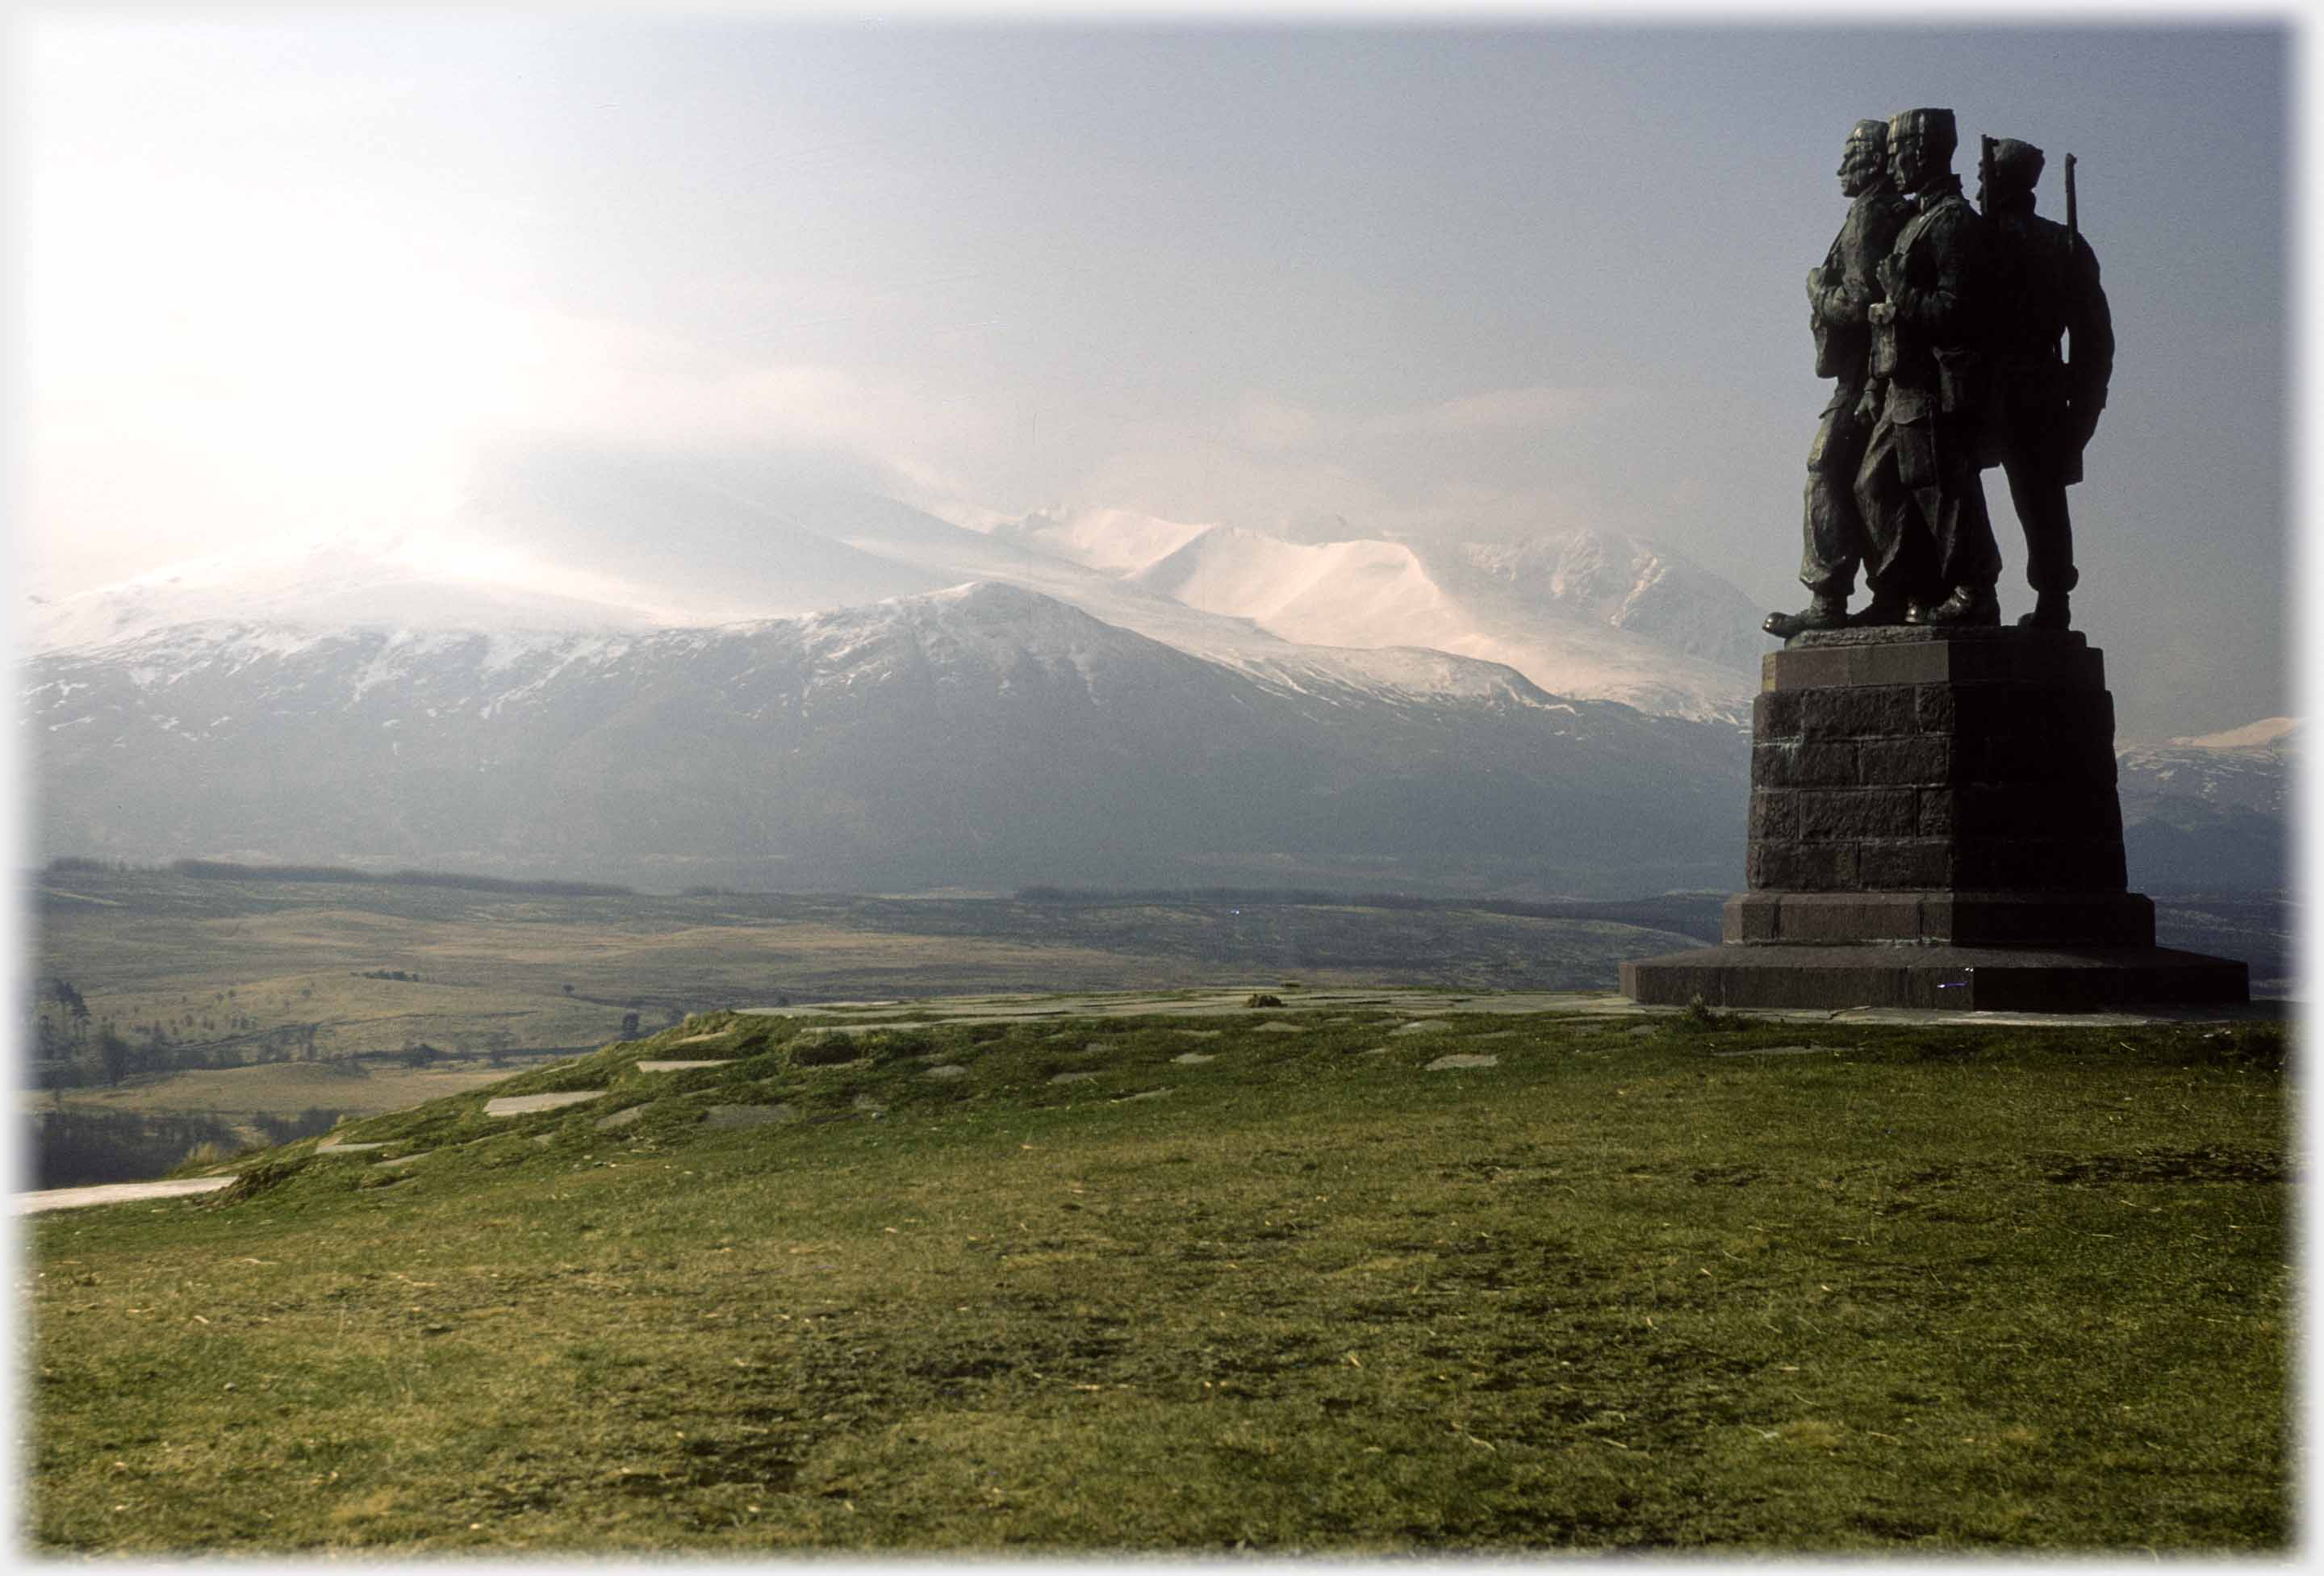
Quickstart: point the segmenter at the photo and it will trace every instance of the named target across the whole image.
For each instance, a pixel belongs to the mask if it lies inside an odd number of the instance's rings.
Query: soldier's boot
[[[2019,616],[2017,627],[2061,631],[2070,628],[2070,617],[2068,594],[2061,592],[2043,592],[2038,594],[2034,611]]]
[[[1849,623],[1846,593],[1820,592],[1813,593],[1809,606],[1796,613],[1771,613],[1763,622],[1762,631],[1786,640],[1807,631],[1844,628]]]
[[[1997,598],[1993,587],[1964,585],[1955,588],[1943,601],[1932,606],[1919,604],[1908,612],[1908,621],[1919,624],[1948,626],[1998,626],[2000,618]]]
[[[1904,624],[1908,621],[1908,604],[1901,593],[1876,592],[1871,602],[1849,621],[1853,627],[1887,627]]]

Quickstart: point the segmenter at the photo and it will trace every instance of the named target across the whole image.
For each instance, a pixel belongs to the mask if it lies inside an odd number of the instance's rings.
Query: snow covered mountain
[[[647,629],[679,621],[679,610],[641,596],[636,588],[600,575],[541,564],[527,556],[442,535],[410,534],[365,538],[278,539],[182,562],[108,586],[54,600],[28,597],[23,622],[29,650],[39,651],[107,645],[186,623],[235,620],[310,628],[566,630]]]
[[[1112,508],[1062,507],[992,525],[990,534],[1001,540],[1031,545],[1049,554],[1107,573],[1131,574],[1167,556],[1213,527],[1211,523],[1192,524]]]
[[[1021,585],[1194,656],[1270,679],[1422,686],[1422,694],[1475,680],[1478,669],[1446,660],[1418,663],[1403,647],[1514,668],[1538,687],[1574,698],[1618,700],[1658,714],[1744,723],[1757,661],[1723,666],[1692,649],[1753,614],[1738,591],[1619,538],[1574,538],[1557,563],[1589,554],[1639,567],[1642,582],[1618,596],[1612,580],[1536,570],[1544,555],[1515,548],[1479,567],[1479,547],[1444,557],[1380,540],[1302,546],[1224,527],[1197,528],[1110,509],[1062,512],[978,532],[881,497],[736,469],[636,465],[591,459],[512,465],[481,488],[470,515],[435,533],[364,541],[263,543],[25,610],[32,651],[88,648],[194,621],[238,620],[312,630],[632,631],[794,616],[981,581]],[[1671,602],[1665,584],[1699,582],[1692,605],[1666,619],[1672,638],[1644,635],[1620,622]],[[563,560],[493,544],[555,540]]]
[[[2126,746],[2116,753],[2124,789],[2159,798],[2188,799],[2222,808],[2245,808],[2282,815],[2287,809],[2291,771],[2301,750],[2301,728],[2294,718],[2274,717],[2207,735],[2174,738],[2158,745]]]
[[[1763,614],[1739,589],[1671,550],[1612,530],[1574,530],[1506,543],[1466,543],[1432,558],[1432,572],[1480,610],[1520,618],[1535,609],[1603,624],[1721,667],[1757,675],[1768,641],[1759,627]]]
[[[1311,545],[1108,509],[1063,509],[977,530],[748,455],[689,461],[537,450],[513,454],[480,478],[466,513],[430,532],[252,544],[102,589],[28,606],[22,714],[43,853],[431,865],[631,879],[838,887],[1208,881],[1286,873],[1331,884],[1557,891],[1733,884],[1750,677],[1717,642],[1720,626],[1753,618],[1739,593],[1627,539],[1587,535],[1450,550],[1364,539]]]
[[[1422,890],[1606,891],[1731,883],[1739,871],[1744,742],[1735,729],[1546,694],[1512,671],[1438,652],[1286,650],[1228,663],[1198,657],[1015,585],[988,582],[804,616],[706,628],[510,633],[294,628],[246,621],[178,625],[104,646],[51,650],[28,664],[21,707],[37,779],[40,851],[150,859],[190,855],[590,875],[662,887],[696,882],[838,888],[1213,882],[1263,877]]]
[[[2211,891],[2286,889],[2292,885],[2289,838],[2293,781],[2302,756],[2302,730],[2295,719],[2277,717],[2209,734],[2172,739],[2163,744],[2129,746],[2117,751],[2117,786],[2125,822],[2126,852],[2135,880],[2159,888]]]
[[[1498,541],[1290,540],[1230,525],[1183,523],[1119,510],[1059,508],[991,527],[992,539],[1061,558],[1191,608],[1242,620],[1286,641],[1347,647],[1415,645],[1505,664],[1555,693],[1624,701],[1660,714],[1744,721],[1767,640],[1758,630],[1761,612],[1736,587],[1670,550],[1614,531],[1573,530]],[[1144,627],[1119,602],[1101,615]]]
[[[1742,722],[1757,686],[1757,659],[1768,641],[1755,630],[1758,615],[1738,590],[1667,555],[1609,533],[1578,532],[1514,544],[1412,545],[1372,539],[1303,545],[1222,525],[1202,533],[1133,575],[1130,584],[1200,610],[1247,619],[1272,634],[1297,642],[1344,646],[1401,644],[1431,648],[1507,665],[1556,693],[1618,700],[1659,714]]]

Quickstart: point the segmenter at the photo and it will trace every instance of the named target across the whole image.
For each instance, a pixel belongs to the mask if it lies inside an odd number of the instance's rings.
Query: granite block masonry
[[[1786,1007],[1877,1006],[2084,1011],[2135,1003],[2240,1002],[2249,999],[2244,963],[2155,946],[2153,901],[2128,890],[2113,748],[2114,717],[2101,657],[2079,631],[2014,627],[1905,626],[1803,632],[1763,658],[1762,693],[1755,701],[1746,890],[1726,902],[1720,946],[1623,963],[1620,990],[1642,1004]]]

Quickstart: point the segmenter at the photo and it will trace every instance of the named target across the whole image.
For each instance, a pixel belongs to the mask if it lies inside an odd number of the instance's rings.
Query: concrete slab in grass
[[[711,1059],[642,1060],[634,1064],[638,1071],[651,1073],[670,1072],[726,1065],[731,1064],[735,1058]]]
[[[1296,1033],[1305,1032],[1310,1026],[1276,1020],[1268,1020],[1254,1026],[1257,1032]]]
[[[941,1081],[957,1080],[968,1076],[968,1069],[964,1066],[954,1064],[945,1064],[925,1068],[922,1076]]]
[[[1056,1074],[1047,1081],[1053,1084],[1078,1083],[1097,1079],[1101,1074],[1093,1071],[1071,1071]]]
[[[649,1108],[649,1102],[631,1106],[598,1120],[595,1125],[598,1131],[613,1131],[631,1125],[642,1119]]]
[[[386,1141],[370,1142],[345,1142],[327,1139],[318,1145],[314,1152],[318,1155],[341,1153],[350,1153],[376,1150],[390,1147]]]
[[[1398,1037],[1442,1031],[1452,1027],[1447,1019],[1419,1019],[1402,1025],[1388,1032]]]
[[[1490,1067],[1499,1065],[1499,1056],[1488,1054],[1454,1054],[1439,1057],[1425,1064],[1424,1070],[1447,1070]]]
[[[718,1105],[706,1108],[699,1120],[704,1127],[715,1129],[745,1128],[798,1120],[798,1114],[796,1109],[788,1104],[779,1103],[772,1105]]]
[[[1183,1064],[1205,1064],[1217,1059],[1214,1055],[1196,1052],[1186,1052],[1172,1058],[1173,1063]]]
[[[491,1116],[509,1116],[559,1108],[599,1099],[606,1092],[602,1090],[560,1092],[527,1095],[497,1097],[487,1101],[484,1108],[484,1114]]]

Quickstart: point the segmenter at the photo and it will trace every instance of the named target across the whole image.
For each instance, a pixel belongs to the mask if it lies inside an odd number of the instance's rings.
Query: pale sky
[[[1601,524],[1670,543],[1773,606],[1797,606],[1798,492],[1823,386],[1813,376],[1802,282],[1846,212],[1833,173],[1850,123],[1923,104],[1956,109],[1970,186],[1978,133],[2024,137],[2050,150],[2042,209],[2061,217],[2064,153],[2078,153],[2081,228],[2100,256],[2121,347],[2111,402],[2073,500],[2084,577],[2077,621],[2105,650],[2125,739],[2212,731],[2288,710],[2290,32],[2281,24],[1841,30],[1806,22],[1623,29],[1555,16],[1445,27],[1360,16],[1259,27],[1195,22],[815,25],[779,17],[516,12],[497,19],[324,11],[189,24],[166,13],[18,14],[9,218],[21,303],[9,373],[18,401],[19,557],[30,585],[55,595],[282,530],[429,526],[453,515],[481,459],[540,440],[669,452],[757,449],[806,456],[960,521],[1074,502],[1308,535],[1479,538]],[[1988,475],[2011,615],[2027,606],[2021,543],[1998,471]]]

